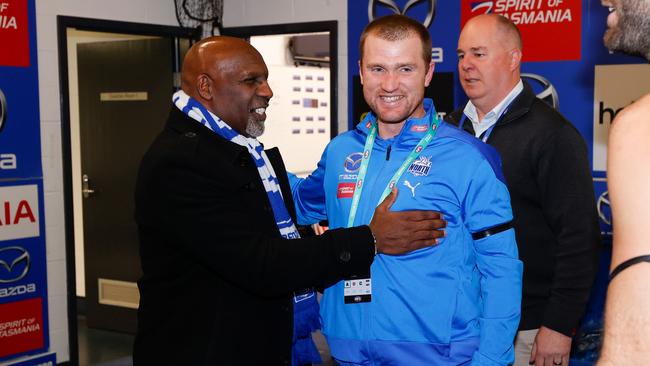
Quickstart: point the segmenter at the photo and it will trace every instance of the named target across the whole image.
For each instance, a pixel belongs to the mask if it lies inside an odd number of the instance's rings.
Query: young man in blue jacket
[[[328,219],[331,228],[349,227],[369,222],[378,203],[392,190],[400,190],[391,210],[423,209],[441,211],[447,221],[446,237],[435,246],[400,257],[379,254],[375,257],[369,275],[342,280],[326,289],[321,304],[323,327],[334,359],[341,365],[507,365],[514,360],[513,342],[520,316],[522,263],[518,260],[509,196],[501,171],[499,158],[494,149],[460,130],[439,120],[432,101],[424,98],[424,89],[431,81],[434,65],[431,61],[431,42],[427,29],[417,22],[400,14],[376,19],[365,28],[360,41],[360,65],[364,96],[372,111],[356,128],[335,138],[327,147],[315,172],[306,179],[291,181],[299,221],[306,224]]]

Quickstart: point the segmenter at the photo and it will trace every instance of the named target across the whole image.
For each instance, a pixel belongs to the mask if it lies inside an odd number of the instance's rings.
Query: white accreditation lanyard
[[[360,168],[357,179],[351,205],[347,227],[353,226],[360,199],[364,184],[364,181],[372,152],[373,147],[377,132],[377,124],[373,123],[366,140]],[[433,121],[425,134],[400,167],[395,173],[384,190],[377,204],[378,205],[389,195],[392,189],[406,170],[434,138],[441,120],[432,116]]]
[[[364,184],[364,182],[378,128],[375,121],[371,127],[365,142],[364,150],[350,209],[347,227],[352,227],[354,223],[358,207]],[[440,122],[440,120],[431,113],[432,122],[426,133],[392,177],[383,192],[377,204],[378,205],[388,196],[395,185],[409,166],[413,163],[436,135]],[[355,277],[344,281],[344,303],[353,303],[370,302],[372,289],[370,276],[361,278]]]

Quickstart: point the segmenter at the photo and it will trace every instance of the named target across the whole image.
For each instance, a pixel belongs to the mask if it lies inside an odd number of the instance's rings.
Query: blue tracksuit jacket
[[[326,289],[321,304],[323,328],[334,358],[343,365],[506,365],[514,361],[513,342],[520,316],[522,264],[519,260],[513,228],[473,241],[472,234],[510,222],[512,218],[509,196],[502,174],[498,155],[494,149],[451,125],[442,122],[435,137],[397,183],[400,194],[392,207],[395,211],[421,209],[441,211],[448,222],[446,236],[437,246],[418,250],[403,256],[377,255],[371,267],[372,302],[345,305],[342,281]],[[316,170],[305,180],[291,179],[299,223],[306,224],[328,219],[331,228],[346,227],[363,148],[370,124],[376,121],[372,112],[356,128],[333,139],[326,148]],[[354,225],[368,224],[380,197],[389,180],[423,136],[430,123],[429,113],[435,113],[432,101],[427,99],[425,103],[426,116],[419,119],[408,119],[399,136],[386,140],[376,137]]]

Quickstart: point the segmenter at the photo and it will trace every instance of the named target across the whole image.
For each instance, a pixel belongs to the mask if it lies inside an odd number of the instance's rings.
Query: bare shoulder
[[[650,138],[650,94],[646,94],[620,112],[616,117],[613,122],[609,132],[608,153],[610,157],[637,156],[650,156],[650,144],[647,143]]]
[[[646,94],[620,112],[616,117],[611,128],[611,134],[610,138],[614,137],[619,134],[632,134],[637,135],[643,131],[650,131],[650,94]]]
[[[647,223],[650,219],[650,212],[646,208],[650,203],[650,146],[650,94],[642,97],[619,113],[611,126],[608,144],[607,167],[607,176],[612,215],[616,217],[616,226],[614,230],[614,247],[612,261],[612,265],[616,265],[624,260],[637,255],[648,254],[650,249],[650,243],[645,240]]]

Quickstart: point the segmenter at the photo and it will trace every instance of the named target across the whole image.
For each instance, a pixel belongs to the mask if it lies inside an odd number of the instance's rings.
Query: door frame
[[[247,39],[252,36],[259,36],[298,33],[306,33],[329,32],[330,37],[329,41],[330,59],[330,98],[329,103],[330,107],[330,140],[338,135],[338,32],[338,21],[334,20],[332,21],[325,21],[294,23],[253,26],[229,27],[221,29],[221,34],[224,35]]]
[[[65,16],[57,16],[58,54],[61,127],[62,155],[63,188],[65,221],[64,225],[65,237],[68,333],[70,365],[78,365],[79,359],[77,313],[77,307],[75,257],[74,218],[72,170],[71,133],[70,120],[70,100],[68,80],[68,62],[67,45],[68,41],[67,32],[68,28],[87,31],[149,36],[197,39],[200,32],[199,28],[195,29],[153,24],[117,21]],[[180,72],[180,56],[176,54],[173,63],[175,72]]]

